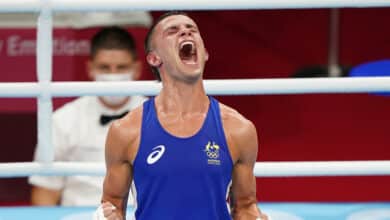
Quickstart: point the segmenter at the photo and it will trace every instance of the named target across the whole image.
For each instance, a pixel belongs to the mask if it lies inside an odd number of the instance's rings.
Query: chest
[[[197,176],[209,175],[218,176],[223,176],[231,173],[232,165],[229,153],[226,146],[215,138],[205,136],[191,138],[184,140],[154,139],[150,139],[155,141],[144,142],[140,149],[142,149],[137,156],[135,164],[137,170],[141,170],[143,175],[152,177],[155,176],[188,176],[186,175]]]
[[[189,116],[182,116],[171,114],[170,115],[164,114],[159,114],[162,115],[158,117],[159,122],[162,128],[172,135],[179,137],[187,137],[192,136],[198,132],[200,130],[206,119],[207,113],[202,113],[204,114],[193,114]]]

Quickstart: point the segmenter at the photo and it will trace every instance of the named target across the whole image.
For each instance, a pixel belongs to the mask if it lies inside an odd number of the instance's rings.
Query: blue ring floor
[[[388,203],[260,203],[259,206],[263,211],[271,216],[272,220],[390,220],[390,202]],[[44,207],[40,208],[36,207],[0,207],[0,220],[22,220],[29,219],[52,220],[85,220],[92,219],[92,214],[94,210],[94,207],[52,207],[54,208]],[[133,210],[131,206],[128,209],[128,217],[130,217]]]

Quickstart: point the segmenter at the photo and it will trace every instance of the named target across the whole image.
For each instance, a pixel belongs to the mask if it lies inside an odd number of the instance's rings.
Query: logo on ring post
[[[149,155],[147,158],[147,163],[150,165],[156,163],[163,155],[165,151],[165,146],[163,145],[159,145],[155,147],[151,150],[153,150]]]
[[[213,165],[220,165],[219,154],[220,146],[214,143],[213,141],[211,144],[210,140],[206,146],[205,145],[205,150],[204,150],[207,156],[208,160],[208,164]]]

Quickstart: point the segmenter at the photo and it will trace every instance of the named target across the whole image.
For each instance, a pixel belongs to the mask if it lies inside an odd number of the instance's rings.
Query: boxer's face
[[[188,82],[194,82],[201,78],[206,62],[208,59],[208,54],[205,48],[201,35],[195,22],[190,18],[184,15],[172,15],[162,20],[155,28],[151,42],[151,51],[148,55],[148,60],[149,64],[158,67],[163,78],[166,77],[164,74],[176,79]]]

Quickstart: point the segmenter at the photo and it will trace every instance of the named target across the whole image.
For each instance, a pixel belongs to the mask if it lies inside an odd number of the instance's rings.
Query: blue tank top
[[[181,138],[174,136],[166,131],[159,122],[156,114],[154,98],[150,99],[143,104],[143,111],[140,146],[133,164],[133,183],[132,188],[135,200],[135,211],[134,216],[136,220],[231,220],[229,208],[226,201],[231,182],[233,163],[228,148],[222,125],[218,101],[209,96],[210,103],[207,115],[200,130],[194,136]]]

